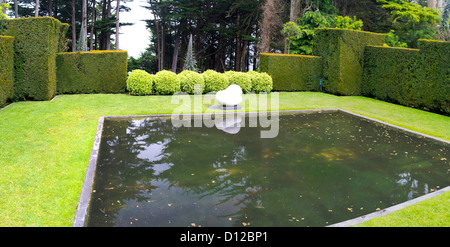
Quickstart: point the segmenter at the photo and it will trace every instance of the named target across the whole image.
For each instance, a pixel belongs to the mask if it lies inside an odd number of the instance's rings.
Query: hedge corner
[[[14,55],[13,44],[14,38],[11,36],[0,36],[0,108],[9,100],[13,97],[14,93]]]

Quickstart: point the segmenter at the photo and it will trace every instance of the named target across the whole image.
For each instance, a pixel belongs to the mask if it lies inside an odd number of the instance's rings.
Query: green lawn
[[[97,127],[99,117],[109,115],[121,115],[170,114],[179,105],[171,104],[171,96],[131,96],[123,94],[109,95],[96,94],[98,95],[59,95],[51,101],[39,102],[16,102],[0,111],[0,226],[71,226],[74,217]],[[320,93],[300,92],[286,93],[279,93],[280,110],[340,108],[444,139],[450,140],[450,118],[445,116],[362,97],[341,97]],[[376,226],[450,226],[450,192],[412,206],[388,216],[373,220],[365,225]],[[190,105],[184,104],[185,113],[191,110]],[[212,97],[207,95],[203,98],[210,103]],[[255,111],[257,107],[252,106],[244,110]],[[207,109],[204,105],[202,111]]]

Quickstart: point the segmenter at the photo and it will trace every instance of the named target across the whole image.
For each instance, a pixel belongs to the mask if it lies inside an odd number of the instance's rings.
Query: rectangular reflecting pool
[[[278,135],[273,138],[261,138],[261,131],[271,127],[261,125],[247,114],[232,115],[234,120],[221,125],[197,127],[173,126],[170,116],[104,118],[89,203],[86,209],[85,226],[309,226],[325,226],[344,221],[401,203],[450,185],[449,175],[450,167],[449,144],[341,111],[336,111],[291,112],[281,113],[277,119]],[[195,121],[200,116],[193,116],[191,121]]]

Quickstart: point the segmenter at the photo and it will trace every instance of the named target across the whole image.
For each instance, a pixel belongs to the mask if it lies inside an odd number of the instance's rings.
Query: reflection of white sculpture
[[[235,106],[241,103],[242,101],[242,90],[240,86],[233,84],[226,89],[221,91],[216,92],[216,101],[220,104],[224,106]]]
[[[230,134],[235,134],[239,132],[240,131],[242,118],[238,116],[227,116],[221,121],[216,121],[215,124],[216,128]]]

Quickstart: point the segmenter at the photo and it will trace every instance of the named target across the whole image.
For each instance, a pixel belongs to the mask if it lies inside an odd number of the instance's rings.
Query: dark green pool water
[[[260,139],[261,127],[248,127],[248,119],[243,119],[244,126],[234,135],[215,128],[173,127],[170,118],[159,117],[143,118],[105,118],[87,226],[324,226],[361,216],[414,198],[449,185],[450,161],[448,144],[418,137],[412,134],[342,112],[324,112],[318,113],[299,113],[281,114],[279,118],[279,132],[276,138]]]

